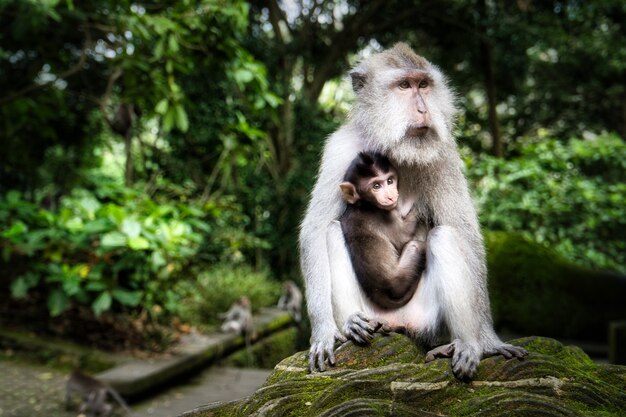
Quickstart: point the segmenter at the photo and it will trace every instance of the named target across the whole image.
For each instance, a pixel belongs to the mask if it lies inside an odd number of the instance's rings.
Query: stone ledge
[[[178,346],[167,357],[145,360],[132,360],[98,374],[96,378],[112,386],[121,394],[126,397],[138,397],[167,383],[173,379],[186,375],[221,358],[234,351],[245,347],[245,341],[244,337],[233,334],[218,333],[210,335],[191,334],[183,338]],[[290,325],[294,322],[289,315],[283,311],[273,308],[261,309],[259,314],[254,316],[254,324],[258,340]]]

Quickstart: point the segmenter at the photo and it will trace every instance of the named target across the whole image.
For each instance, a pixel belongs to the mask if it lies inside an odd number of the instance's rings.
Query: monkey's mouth
[[[383,210],[390,211],[396,208],[398,203],[396,201],[390,204],[378,204],[378,207]]]
[[[406,136],[409,137],[421,137],[425,136],[429,129],[429,125],[410,125],[406,130]]]

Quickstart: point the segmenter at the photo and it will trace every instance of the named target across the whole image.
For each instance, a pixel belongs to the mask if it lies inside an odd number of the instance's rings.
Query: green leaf
[[[168,39],[169,48],[170,52],[175,53],[179,51],[179,46],[177,41],[175,35],[170,35]]]
[[[165,133],[171,131],[171,130],[174,125],[175,120],[176,116],[176,112],[174,108],[170,107],[165,115],[164,114],[163,120],[163,124],[162,128]]]
[[[142,291],[132,291],[124,289],[118,288],[113,290],[112,289],[112,294],[113,298],[123,305],[132,306],[137,306],[141,300],[142,296]]]
[[[11,294],[13,298],[20,299],[25,297],[30,289],[37,285],[39,281],[39,275],[33,272],[28,272],[14,280],[11,284]]]
[[[10,239],[22,235],[28,231],[28,227],[23,222],[18,220],[19,221],[14,222],[10,228],[4,231],[0,234],[2,237]]]
[[[163,115],[168,111],[169,105],[169,101],[165,98],[161,100],[158,103],[155,108],[155,112],[158,114]]]
[[[67,308],[68,304],[68,298],[65,292],[60,289],[54,289],[50,294],[48,298],[48,308],[51,316],[55,317],[59,315]]]
[[[126,246],[127,242],[126,236],[118,232],[110,232],[103,236],[101,242],[101,246],[107,248],[111,248],[122,247]]]
[[[139,236],[139,237],[128,238],[128,245],[131,249],[136,250],[142,250],[149,249],[150,245],[149,241],[143,237]]]
[[[96,299],[92,304],[92,309],[96,316],[100,316],[100,314],[107,310],[111,308],[112,298],[110,292],[102,292]]]
[[[241,86],[253,80],[254,78],[254,74],[250,71],[246,69],[240,68],[242,69],[237,69],[234,74],[234,77],[237,83]]]
[[[183,132],[185,132],[188,130],[189,124],[187,113],[182,105],[176,105],[175,110],[176,108],[176,124],[179,129]]]
[[[136,220],[132,218],[125,218],[122,222],[121,227],[121,231],[129,238],[135,238],[139,236],[141,232],[141,227],[140,223]]]

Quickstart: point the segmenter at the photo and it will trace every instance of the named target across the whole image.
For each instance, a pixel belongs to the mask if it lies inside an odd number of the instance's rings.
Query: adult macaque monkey
[[[334,346],[336,341],[371,339],[375,331],[405,327],[408,335],[415,340],[432,346],[442,335],[450,335],[451,343],[431,350],[426,357],[450,356],[453,373],[459,380],[474,377],[481,357],[500,354],[507,358],[525,356],[526,350],[502,342],[494,333],[486,284],[485,253],[477,217],[462,170],[462,163],[451,132],[456,111],[452,94],[442,73],[425,59],[417,55],[405,44],[400,44],[364,60],[350,73],[356,101],[346,123],[327,139],[318,177],[300,233],[301,264],[306,286],[307,303],[312,329],[309,367],[323,371],[327,363],[335,365]],[[396,168],[400,179],[398,208],[404,216],[414,209],[419,222],[429,227],[426,243],[426,269],[411,300],[403,307],[385,311],[378,308],[366,298],[356,279],[338,219],[346,208],[337,186],[353,159],[362,151],[379,152],[388,157]]]
[[[282,286],[282,293],[277,304],[277,308],[287,311],[298,324],[301,320],[302,316],[302,302],[303,298],[302,293],[296,284],[292,281],[285,281]]]
[[[132,412],[127,404],[117,391],[100,381],[77,370],[71,373],[66,385],[65,406],[66,410],[70,410],[75,409],[76,398],[79,400],[78,411],[80,415],[84,414],[88,416],[107,417],[111,415],[113,407],[107,400],[109,393],[113,398],[125,411],[129,416]]]
[[[418,240],[418,222],[413,210],[404,216],[397,208],[398,198],[398,178],[396,170],[386,157],[378,153],[361,152],[352,162],[340,186],[344,200],[349,204],[340,219],[341,226],[355,274],[365,295],[378,307],[385,309],[396,309],[406,304],[413,296],[425,267],[425,242]]]

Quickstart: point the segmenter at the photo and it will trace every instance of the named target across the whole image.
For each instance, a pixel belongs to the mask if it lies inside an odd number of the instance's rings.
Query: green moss
[[[504,415],[591,416],[626,416],[626,367],[596,365],[577,347],[563,345],[555,340],[535,337],[524,338],[511,342],[529,349],[530,355],[524,360],[491,357],[481,361],[478,374],[473,382],[460,382],[451,375],[449,359],[439,359],[427,364],[423,363],[423,354],[406,336],[392,335],[387,337],[377,336],[369,347],[360,347],[348,342],[337,353],[337,365],[326,373],[307,373],[305,352],[300,352],[282,361],[266,382],[265,386],[252,396],[237,403],[212,406],[213,415],[251,416],[256,415],[315,417],[322,415],[381,416],[400,416],[437,415],[494,417]],[[199,417],[211,415],[206,413],[193,415]],[[411,361],[408,352],[415,354]]]
[[[75,369],[81,369],[89,373],[97,373],[110,368],[115,365],[115,361],[111,355],[91,349],[56,339],[45,338],[29,333],[0,329],[0,348],[3,352],[2,356],[3,360],[13,360],[43,364],[64,371]]]
[[[510,329],[521,333],[538,334],[555,337],[606,340],[609,321],[626,317],[626,307],[622,299],[626,291],[626,277],[603,271],[594,271],[569,263],[552,251],[517,234],[502,232],[485,232],[485,239],[489,272],[489,288],[494,318],[497,327]]]
[[[249,348],[241,349],[225,358],[222,364],[227,366],[244,367],[251,367],[267,369],[271,369],[282,360],[295,352],[295,343],[297,332],[294,327],[274,333],[270,336],[252,344]]]

